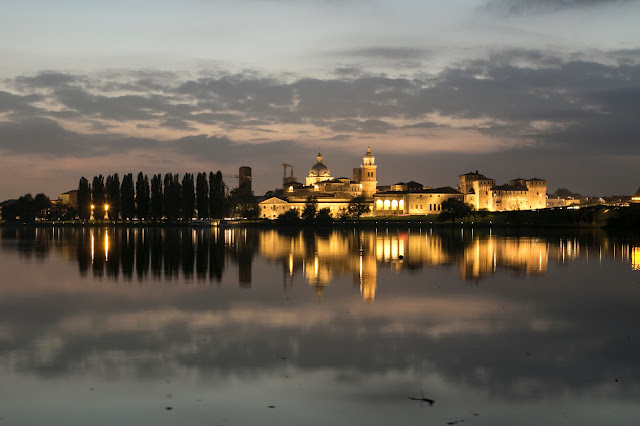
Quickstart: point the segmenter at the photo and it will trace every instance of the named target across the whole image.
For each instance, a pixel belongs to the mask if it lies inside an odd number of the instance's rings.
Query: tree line
[[[90,219],[93,210],[95,220],[106,216],[111,220],[123,219],[160,220],[165,218],[172,221],[181,220],[217,218],[223,218],[229,214],[229,209],[234,203],[226,195],[226,188],[221,172],[198,173],[195,177],[190,173],[185,173],[180,180],[180,174],[167,173],[163,176],[159,174],[152,175],[151,179],[140,171],[134,182],[133,173],[125,174],[120,181],[119,174],[108,175],[105,179],[102,175],[94,176],[91,183],[84,177],[80,178],[78,186],[78,217],[83,220]],[[231,194],[238,194],[237,188]]]

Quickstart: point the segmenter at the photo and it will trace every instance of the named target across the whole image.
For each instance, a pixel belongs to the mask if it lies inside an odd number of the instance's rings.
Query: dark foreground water
[[[312,233],[245,230],[137,229],[2,229],[0,238],[0,425],[371,425],[414,424],[445,425],[464,421],[464,425],[636,425],[640,423],[640,238],[596,232],[525,232],[418,229]],[[426,397],[434,404],[408,399]]]

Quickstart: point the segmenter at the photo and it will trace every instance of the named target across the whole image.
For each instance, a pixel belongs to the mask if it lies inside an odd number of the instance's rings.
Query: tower
[[[245,189],[249,192],[253,191],[252,190],[252,172],[251,167],[245,166],[241,166],[239,169],[239,176],[238,174],[239,182],[238,181],[239,187],[247,188]]]
[[[377,165],[375,165],[375,158],[371,152],[370,147],[369,146],[367,152],[363,158],[363,163],[361,166],[361,182],[363,194],[366,197],[372,197],[376,193],[377,187],[377,178],[376,173]]]

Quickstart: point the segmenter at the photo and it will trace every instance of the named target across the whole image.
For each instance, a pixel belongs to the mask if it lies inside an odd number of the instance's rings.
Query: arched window
[[[389,210],[390,208],[390,201],[388,200],[384,200],[384,210]]]
[[[396,200],[392,200],[391,205],[392,210],[397,210],[398,208],[398,201]]]
[[[382,210],[383,208],[383,201],[379,199],[376,202],[376,210]]]
[[[404,200],[400,200],[399,203],[399,208],[400,210],[404,210]]]

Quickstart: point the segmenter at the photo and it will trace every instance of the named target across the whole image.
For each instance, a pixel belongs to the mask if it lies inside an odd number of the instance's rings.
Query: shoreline
[[[183,228],[202,229],[218,227],[227,228],[299,229],[390,228],[510,228],[521,229],[525,228],[536,229],[602,229],[640,231],[640,209],[625,207],[592,206],[577,210],[555,209],[513,211],[505,212],[493,212],[481,218],[470,216],[453,221],[449,218],[445,222],[435,215],[425,216],[387,216],[338,219],[328,222],[306,224],[299,219],[287,222],[263,218],[247,219],[220,219],[185,221],[154,221],[90,220],[82,221],[78,220],[56,221],[43,220],[23,222],[17,221],[0,221],[0,227],[25,226],[29,227],[84,228],[107,227],[122,228]]]

